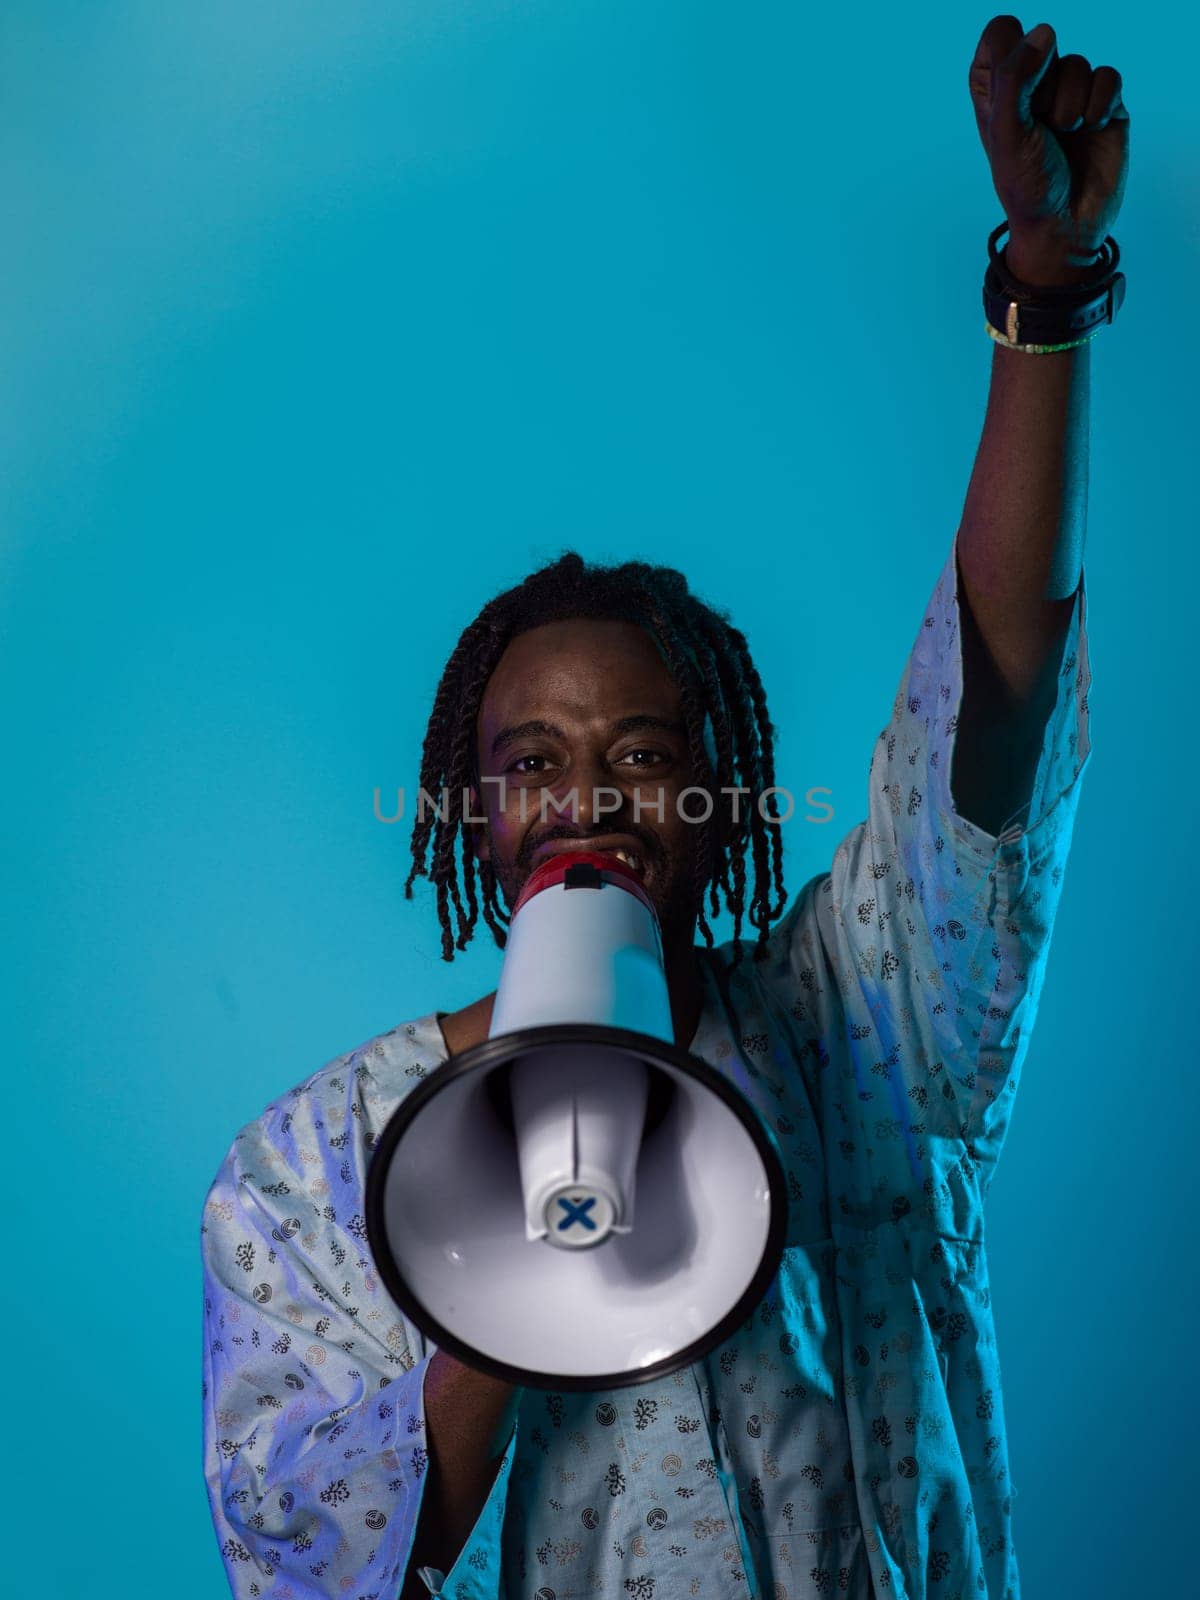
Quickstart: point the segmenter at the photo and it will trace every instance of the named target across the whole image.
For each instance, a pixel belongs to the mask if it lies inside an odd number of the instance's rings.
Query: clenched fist
[[[1065,275],[1093,264],[1120,211],[1128,172],[1129,114],[1123,103],[1121,74],[1109,65],[1093,68],[1082,54],[1058,55],[1054,30],[1045,23],[1025,34],[1016,16],[998,15],[986,24],[969,71],[969,87],[980,136],[989,161],[995,189],[1009,224],[1009,259],[1036,262],[1043,271],[1061,266]]]

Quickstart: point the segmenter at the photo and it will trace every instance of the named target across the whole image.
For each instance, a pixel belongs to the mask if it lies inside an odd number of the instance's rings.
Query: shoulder
[[[320,1068],[279,1096],[240,1129],[231,1144],[222,1165],[221,1174],[258,1177],[285,1169],[298,1176],[317,1175],[332,1152],[371,1148],[391,1114],[410,1091],[445,1059],[445,1048],[435,1012],[400,1023],[327,1060]]]
[[[757,931],[743,927],[741,941],[741,960],[735,963],[737,944],[731,939],[703,953],[724,987],[747,988],[756,985],[789,986],[821,964],[825,926],[833,911],[834,874],[822,871],[810,876],[792,897],[771,928],[761,954],[757,952]]]

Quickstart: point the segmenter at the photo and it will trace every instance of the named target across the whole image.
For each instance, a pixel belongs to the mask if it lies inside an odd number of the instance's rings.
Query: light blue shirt
[[[948,1600],[1019,1600],[1011,1480],[984,1238],[983,1203],[1005,1137],[1039,999],[1088,746],[1086,598],[1081,580],[1029,808],[996,839],[956,812],[948,781],[961,687],[956,549],[951,546],[870,766],[869,813],[838,845],[830,872],[809,880],[772,933],[769,960],[728,973],[729,946],[704,956],[704,1006],[692,1049],[738,1086],[773,1134],[785,1165],[790,1203],[785,1258],[766,1296],[734,1337],[689,1368],[645,1385],[586,1394],[526,1390],[487,1502],[448,1570],[421,1569],[429,1593],[451,1600],[563,1600],[585,1594],[632,1600]],[[239,1132],[206,1199],[203,1221],[205,1474],[216,1532],[236,1600],[396,1600],[405,1578],[428,1469],[422,1384],[435,1348],[393,1305],[369,1258],[363,1212],[370,1151],[399,1103],[447,1055],[435,1012],[384,1033],[329,1063]]]

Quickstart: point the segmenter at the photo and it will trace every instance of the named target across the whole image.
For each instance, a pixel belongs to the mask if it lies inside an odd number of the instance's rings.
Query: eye
[[[620,759],[624,761],[628,761],[635,757],[647,757],[646,761],[639,761],[634,764],[640,767],[670,759],[665,754],[653,749],[640,747],[627,752]]]
[[[519,775],[536,775],[544,769],[538,768],[531,769],[523,768],[522,763],[529,762],[547,762],[549,758],[541,754],[533,753],[515,759],[506,770],[510,772],[515,772]]]

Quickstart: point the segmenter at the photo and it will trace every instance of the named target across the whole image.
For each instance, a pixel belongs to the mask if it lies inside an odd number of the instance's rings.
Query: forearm
[[[1033,694],[1047,658],[1064,633],[1082,568],[1088,497],[1090,384],[1090,343],[1047,355],[1031,355],[996,345],[993,350],[990,388],[985,423],[966,498],[958,536],[959,563],[975,614],[997,669],[1001,687],[1016,705]]]
[[[524,1390],[468,1367],[441,1349],[431,1358],[424,1385],[426,1440],[429,1458],[428,1473],[402,1600],[428,1600],[428,1591],[417,1572],[428,1564],[447,1574],[462,1549],[495,1482],[499,1462],[510,1435]]]
[[[1064,351],[1033,355],[994,344],[986,418],[958,533],[963,690],[952,770],[952,789],[960,812],[993,834],[1030,799],[1047,716],[1053,707],[1063,645],[1081,575],[1087,512],[1091,345],[1087,343]],[[1026,283],[1077,281],[1084,273],[1065,266],[1050,270],[1019,256],[1008,265]]]

